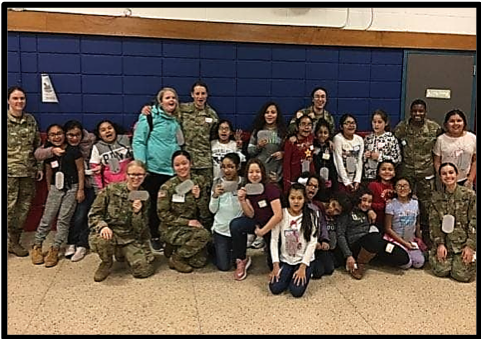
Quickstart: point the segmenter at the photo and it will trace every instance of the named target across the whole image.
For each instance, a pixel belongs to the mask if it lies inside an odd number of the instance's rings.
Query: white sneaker
[[[247,237],[247,248],[251,247],[256,237],[256,235],[254,234],[248,234]]]
[[[264,247],[265,246],[265,242],[263,237],[257,237],[253,243],[252,243],[251,247],[255,249],[259,249]]]
[[[76,246],[74,245],[67,245],[64,255],[66,258],[70,258],[71,256],[75,254],[76,250]]]
[[[82,260],[85,256],[87,252],[87,249],[84,247],[78,247],[75,252],[71,259],[72,262],[76,262]]]

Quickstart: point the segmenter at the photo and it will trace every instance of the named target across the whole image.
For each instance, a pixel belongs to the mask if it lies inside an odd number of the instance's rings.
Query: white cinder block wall
[[[132,16],[152,18],[242,23],[282,25],[332,27],[357,30],[415,32],[443,33],[476,35],[476,8],[129,8]],[[24,8],[27,10],[105,15],[123,15],[130,12],[125,8]]]

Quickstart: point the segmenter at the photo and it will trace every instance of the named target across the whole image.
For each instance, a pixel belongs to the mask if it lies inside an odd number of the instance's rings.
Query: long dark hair
[[[258,131],[263,129],[265,124],[265,114],[268,107],[272,105],[276,107],[277,115],[276,123],[277,127],[277,133],[279,138],[282,139],[284,138],[287,132],[287,128],[279,105],[273,101],[269,101],[264,104],[260,109],[257,114],[252,125],[251,132],[255,133]]]
[[[314,211],[308,206],[308,202],[305,188],[302,184],[294,183],[289,189],[287,195],[287,199],[289,202],[289,196],[292,191],[296,190],[302,192],[304,199],[304,204],[302,210],[303,215],[302,218],[300,230],[302,233],[306,242],[310,241],[312,235],[313,227],[315,228],[315,232],[314,236],[317,237],[318,231],[317,222],[318,224],[318,217],[314,215]]]

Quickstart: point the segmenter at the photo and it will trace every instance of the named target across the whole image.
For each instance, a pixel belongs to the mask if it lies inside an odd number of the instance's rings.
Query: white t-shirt
[[[231,140],[226,144],[221,143],[218,139],[211,141],[211,145],[213,164],[213,178],[215,179],[221,177],[220,164],[224,156],[229,153],[236,153],[239,155],[241,163],[246,161],[245,156],[237,149],[237,145],[235,141]]]
[[[283,220],[275,226],[271,232],[271,242],[270,244],[272,263],[281,261],[290,265],[297,265],[303,263],[309,266],[311,261],[315,259],[314,255],[317,239],[314,235],[316,230],[316,226],[313,220],[312,232],[311,237],[309,242],[305,241],[301,226],[303,215],[293,216],[289,213],[287,208],[283,208]],[[281,240],[280,253],[279,252],[279,239]]]
[[[333,137],[334,147],[334,162],[338,175],[338,181],[346,185],[351,184],[354,182],[360,183],[362,174],[363,166],[364,142],[360,135],[354,134],[353,139],[349,140],[344,137],[342,133],[338,133]]]
[[[476,136],[470,132],[466,132],[462,137],[451,137],[445,134],[441,134],[437,139],[433,150],[434,154],[441,157],[441,163],[450,162],[456,165],[458,169],[458,181],[462,181],[466,179],[471,167],[472,158],[475,153],[476,155]]]

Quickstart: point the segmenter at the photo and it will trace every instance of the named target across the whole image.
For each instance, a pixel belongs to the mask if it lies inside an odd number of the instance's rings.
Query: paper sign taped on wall
[[[53,86],[48,74],[43,74],[41,75],[42,89],[42,102],[45,102],[58,103],[58,100]]]
[[[451,97],[451,90],[447,89],[426,89],[426,98],[433,98],[446,99],[450,99]]]

